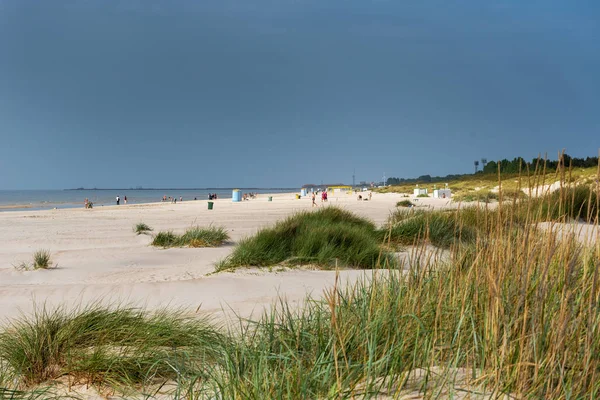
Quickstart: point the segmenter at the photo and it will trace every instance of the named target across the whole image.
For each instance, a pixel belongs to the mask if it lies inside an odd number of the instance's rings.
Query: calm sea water
[[[62,208],[82,207],[86,197],[96,206],[115,205],[117,194],[122,200],[126,195],[129,204],[160,202],[164,195],[178,198],[183,196],[183,201],[195,200],[208,200],[208,193],[216,193],[219,198],[232,198],[232,189],[190,189],[170,190],[160,189],[138,190],[131,189],[127,190],[38,190],[0,191],[0,211],[35,210]],[[297,191],[297,188],[282,188],[280,189],[239,189],[244,192],[269,193],[281,193]]]

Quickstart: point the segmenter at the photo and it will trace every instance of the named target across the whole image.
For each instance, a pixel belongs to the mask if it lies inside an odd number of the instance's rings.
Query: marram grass
[[[204,227],[195,226],[190,228],[182,235],[178,235],[170,231],[162,231],[156,234],[152,242],[153,246],[166,248],[173,247],[214,247],[219,246],[229,239],[229,235],[224,227],[216,227],[214,226]]]
[[[373,223],[350,212],[336,207],[326,207],[313,212],[300,212],[277,223],[272,227],[263,229],[253,236],[240,241],[231,255],[217,265],[217,271],[247,266],[272,266],[280,263],[295,264],[315,264],[326,268],[345,267],[366,268],[385,267],[394,262],[392,256],[381,248],[381,234]]]
[[[153,229],[148,225],[142,222],[139,222],[141,223],[137,223],[134,227],[134,231],[139,235],[142,234],[146,234],[152,231]]]

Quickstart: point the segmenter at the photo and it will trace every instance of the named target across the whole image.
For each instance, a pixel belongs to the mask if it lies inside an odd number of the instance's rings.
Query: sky
[[[600,148],[600,1],[500,0],[342,0],[163,0],[0,0],[0,189],[29,189],[161,187],[295,187],[310,183],[351,183],[354,169],[357,182],[381,180],[382,176],[408,177],[472,172],[474,159],[527,158],[547,153],[553,158],[563,148],[572,156],[595,156]]]

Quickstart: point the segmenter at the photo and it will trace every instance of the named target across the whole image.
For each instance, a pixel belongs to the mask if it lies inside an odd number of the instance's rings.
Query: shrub
[[[399,207],[412,207],[414,206],[412,202],[409,200],[404,200],[397,202],[396,206]]]

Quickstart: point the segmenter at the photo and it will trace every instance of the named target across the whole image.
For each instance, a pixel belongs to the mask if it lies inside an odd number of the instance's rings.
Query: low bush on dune
[[[229,239],[229,235],[224,227],[200,227],[196,226],[191,228],[190,228],[182,235],[177,235],[170,231],[161,231],[155,236],[152,242],[153,246],[166,248],[171,247],[214,247],[219,246]]]
[[[4,371],[23,386],[30,386],[68,375],[76,381],[88,383],[104,383],[128,385],[137,385],[158,380],[175,379],[181,374],[198,372],[198,364],[215,361],[225,343],[222,336],[204,319],[191,319],[176,311],[149,313],[131,308],[109,308],[98,306],[91,306],[82,310],[68,311],[61,309],[50,311],[44,309],[37,311],[32,317],[16,320],[0,334],[0,359],[5,367]]]
[[[381,236],[373,223],[344,210],[334,207],[327,207],[314,212],[303,212],[290,217],[269,228],[263,229],[253,236],[240,241],[231,255],[217,265],[217,271],[243,266],[271,266],[279,263],[302,264],[313,264],[328,267],[337,265],[347,267],[372,268],[377,266],[377,261],[382,257],[388,262],[393,262],[390,256],[381,250]]]
[[[134,226],[134,230],[138,235],[143,234],[145,234],[151,232],[153,229],[151,227],[144,223],[140,222]]]

